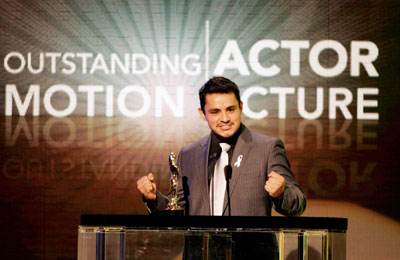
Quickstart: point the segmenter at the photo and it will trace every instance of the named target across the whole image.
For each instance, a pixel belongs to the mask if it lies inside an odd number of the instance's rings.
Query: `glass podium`
[[[120,215],[119,215],[82,215],[78,236],[78,260],[94,260],[155,259],[185,259],[196,260],[233,259],[269,259],[290,260],[294,259],[311,260],[341,260],[346,259],[346,241],[347,219],[341,218],[299,217],[254,217],[177,216]]]

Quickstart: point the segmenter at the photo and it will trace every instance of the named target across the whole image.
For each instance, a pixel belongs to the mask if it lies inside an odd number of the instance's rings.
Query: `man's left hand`
[[[272,171],[272,172],[268,174],[268,179],[266,182],[264,187],[271,197],[276,198],[280,197],[283,193],[285,188],[285,181],[284,177],[277,173]]]

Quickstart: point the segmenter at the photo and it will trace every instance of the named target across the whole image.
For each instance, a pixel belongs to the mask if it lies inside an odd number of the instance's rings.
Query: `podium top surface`
[[[212,229],[216,228],[231,229],[302,229],[309,230],[316,229],[337,230],[346,231],[348,226],[348,220],[344,218],[316,217],[267,217],[229,216],[163,216],[141,215],[115,215],[93,214],[83,214],[81,217],[81,226],[98,226],[102,227],[111,226],[121,226],[130,228],[149,229]]]

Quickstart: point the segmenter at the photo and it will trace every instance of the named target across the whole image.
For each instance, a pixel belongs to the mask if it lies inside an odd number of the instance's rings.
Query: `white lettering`
[[[133,86],[128,86],[122,89],[118,96],[118,107],[120,111],[123,115],[131,118],[138,117],[145,115],[148,111],[150,107],[151,103],[151,99],[149,94],[147,90],[144,88],[140,86],[132,85]],[[126,98],[129,93],[137,93],[142,96],[143,100],[143,104],[141,108],[139,110],[135,111],[129,110],[126,106]]]
[[[282,118],[286,118],[286,95],[289,94],[294,94],[295,92],[295,88],[289,87],[271,87],[270,89],[270,93],[273,94],[278,94],[279,96],[279,113],[278,117],[284,119]]]
[[[200,75],[201,71],[201,66],[199,62],[200,58],[199,55],[195,54],[189,54],[184,57],[182,61],[182,70],[185,74],[193,76]],[[191,58],[192,59],[196,61],[198,61],[192,63],[193,70],[189,70],[187,64]]]
[[[216,67],[214,71],[214,75],[223,75],[226,68],[227,69],[236,69],[239,71],[240,75],[245,76],[250,75],[250,73],[239,47],[236,41],[234,40],[228,40],[218,61]],[[233,59],[229,59],[231,58],[231,55]]]
[[[254,87],[247,88],[242,95],[241,99],[243,102],[243,111],[244,115],[250,118],[255,119],[262,119],[268,116],[268,111],[265,109],[263,109],[259,112],[255,112],[250,109],[249,104],[249,98],[254,94],[259,94],[263,96],[267,95],[268,91],[264,88],[256,86],[252,86]]]
[[[24,70],[26,63],[24,56],[18,52],[11,52],[7,54],[4,59],[4,66],[7,71],[8,72],[12,74],[17,74]],[[17,58],[20,62],[20,64],[18,68],[11,68],[9,65],[9,60],[12,58]]]
[[[372,62],[376,60],[379,54],[379,50],[375,43],[368,41],[351,41],[351,76],[360,76],[360,64],[363,64],[369,77],[378,77],[379,75],[377,71],[373,65]],[[368,50],[368,54],[365,55],[361,55],[361,49],[365,49]]]
[[[96,57],[91,67],[89,74],[93,74],[95,71],[100,70],[104,70],[102,71],[106,74],[109,74],[109,68],[108,68],[103,56],[100,52]]]
[[[128,74],[129,72],[129,54],[125,54],[124,57],[124,63],[123,63],[118,55],[114,53],[112,53],[111,56],[111,73],[114,74],[116,73],[116,65],[118,65],[118,66],[124,74]]]
[[[62,63],[68,67],[69,68],[64,68],[60,71],[63,71],[61,72],[68,75],[74,73],[76,70],[76,64],[70,60],[68,59],[71,58],[75,58],[75,54],[74,53],[66,52],[62,57]]]
[[[175,54],[174,57],[174,65],[166,54],[161,54],[160,60],[161,66],[161,74],[165,75],[166,73],[166,67],[168,67],[172,73],[176,75],[179,74],[179,55]]]
[[[310,65],[314,72],[321,76],[326,77],[333,77],[338,75],[342,73],[345,69],[347,65],[347,61],[348,59],[346,50],[344,46],[339,42],[332,40],[323,40],[315,44],[310,51],[309,56],[309,61]],[[338,60],[336,65],[331,68],[326,68],[321,65],[319,61],[319,57],[322,51],[326,49],[331,49],[335,51],[338,56]]]
[[[106,88],[106,116],[108,117],[112,117],[113,115],[114,98],[113,97],[114,93],[114,89],[112,85],[107,85]]]
[[[94,116],[95,110],[95,93],[103,92],[104,91],[104,87],[100,85],[80,85],[78,89],[79,89],[79,92],[86,92],[87,94],[87,116],[92,117]]]
[[[281,43],[281,48],[286,48],[290,49],[290,75],[293,76],[299,76],[300,74],[300,50],[303,49],[308,49],[309,47],[309,41],[303,40],[282,40]]]
[[[82,73],[85,74],[87,73],[87,59],[93,57],[93,54],[91,53],[77,53],[76,55],[77,57],[82,59],[81,65],[82,67]]]
[[[364,112],[364,108],[367,107],[378,107],[378,101],[376,100],[365,100],[364,97],[366,95],[378,95],[379,93],[379,89],[377,88],[358,88],[357,91],[357,119],[378,120],[380,115],[376,112],[372,113],[371,111],[370,113]]]
[[[156,87],[155,92],[155,116],[158,117],[162,117],[163,113],[162,106],[162,101],[164,101],[167,105],[175,117],[183,117],[184,113],[184,88],[182,87],[177,87],[177,101],[175,104],[169,94],[167,92],[165,88],[160,86],[161,87]]]
[[[44,67],[44,57],[43,53],[39,53],[39,64],[37,69],[34,69],[32,65],[32,55],[29,51],[28,55],[28,59],[27,66],[29,71],[34,74],[38,74],[42,72]]]
[[[298,111],[300,115],[301,116],[306,119],[311,120],[315,119],[321,116],[323,112],[323,88],[319,87],[318,89],[317,87],[317,94],[315,98],[316,102],[316,108],[314,112],[307,112],[305,106],[305,88],[303,87],[299,87],[298,90]]]
[[[51,115],[57,117],[64,117],[70,115],[75,110],[77,103],[77,98],[75,93],[72,88],[66,85],[62,85],[61,84],[57,85],[54,85],[49,88],[46,92],[43,100],[44,106],[47,112]],[[59,92],[57,91],[63,92],[67,94],[69,100],[69,104],[68,105],[65,109],[61,110],[59,110],[55,109],[51,103],[51,97],[52,97],[54,93]]]
[[[55,74],[57,70],[57,58],[61,57],[61,53],[49,52],[48,51],[45,56],[50,58],[51,62],[50,60],[50,68],[51,68],[50,70],[52,74]]]
[[[266,48],[268,48],[272,50],[276,50],[279,46],[279,43],[273,40],[260,40],[251,47],[249,54],[249,63],[251,68],[258,74],[262,76],[269,77],[275,76],[276,75],[280,73],[280,68],[274,64],[270,67],[266,68],[262,66],[261,65],[259,61],[259,55],[262,50]]]
[[[149,71],[150,67],[150,61],[149,57],[143,54],[133,54],[132,57],[132,73],[134,74],[138,74],[138,75],[147,73]],[[139,60],[142,60],[144,63],[142,69],[138,68]]]
[[[31,102],[33,97],[33,116],[39,116],[40,106],[40,85],[30,85],[30,86],[26,95],[23,104],[16,87],[16,85],[12,84],[6,84],[6,93],[5,116],[12,116],[13,101],[14,99],[17,110],[20,116],[25,116],[27,110]]]
[[[336,119],[336,108],[338,108],[341,110],[343,114],[345,119],[352,119],[352,116],[347,107],[352,101],[353,96],[350,90],[345,88],[330,88],[329,91],[329,119]],[[343,95],[345,99],[341,100],[337,100],[337,95]]]

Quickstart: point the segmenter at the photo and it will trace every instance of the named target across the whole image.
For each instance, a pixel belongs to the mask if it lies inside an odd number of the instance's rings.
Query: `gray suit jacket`
[[[305,210],[306,200],[291,170],[287,159],[282,141],[276,138],[266,136],[245,128],[236,143],[231,161],[232,171],[232,178],[230,182],[231,214],[239,216],[270,216],[272,204],[279,213],[286,215],[299,215]],[[185,208],[187,215],[210,215],[210,202],[208,182],[208,162],[211,136],[209,135],[190,145],[183,147],[178,156],[178,165],[181,171],[182,177],[179,181],[179,204]],[[286,186],[283,196],[277,199],[271,198],[264,188],[268,175],[273,170],[285,178]],[[158,191],[156,203],[146,203],[150,211],[155,212],[166,207],[168,199]],[[228,215],[227,204],[227,198],[225,194],[224,209],[224,215]]]

